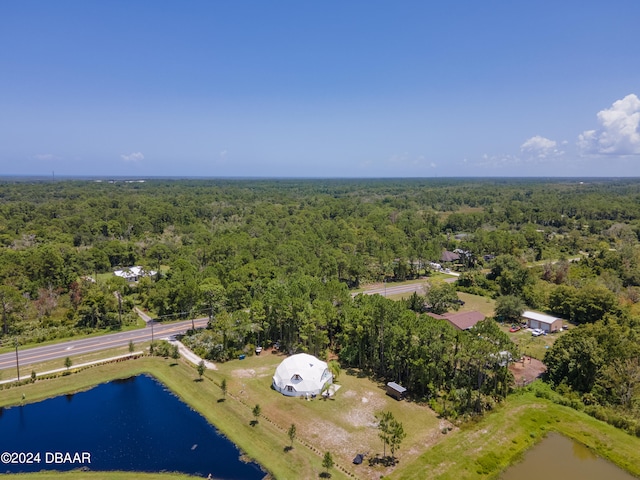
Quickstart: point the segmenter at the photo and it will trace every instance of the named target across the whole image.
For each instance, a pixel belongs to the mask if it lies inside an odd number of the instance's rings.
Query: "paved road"
[[[165,324],[150,322],[146,328],[142,329],[105,335],[86,339],[74,340],[52,345],[23,349],[18,349],[20,367],[36,363],[58,359],[73,355],[83,354],[96,351],[128,345],[130,341],[137,343],[151,341],[152,333],[155,340],[186,332],[192,325],[192,320],[187,320],[174,323]],[[16,364],[15,350],[11,352],[0,355],[0,369],[15,368]],[[202,318],[194,321],[196,327],[202,327],[206,326],[208,319]]]
[[[355,292],[351,294],[354,297],[360,293],[367,295],[379,294],[383,296],[417,292],[420,294],[424,294],[423,286],[426,280],[416,283],[406,284],[400,285],[396,285],[376,286],[372,288],[369,288],[361,292]]]
[[[361,292],[355,292],[351,294],[353,298],[360,293],[367,295],[379,294],[383,296],[417,292],[419,294],[424,294],[424,284],[428,282],[428,279],[421,280],[406,284],[400,285],[388,284],[384,285],[378,284]],[[454,272],[447,274],[452,276],[443,280],[448,283],[452,283],[456,281],[459,274]]]
[[[188,320],[169,324],[156,323],[147,318],[143,317],[147,324],[146,328],[127,332],[121,332],[85,339],[68,341],[53,345],[23,349],[19,349],[19,362],[21,367],[33,364],[63,358],[72,355],[78,355],[128,345],[130,341],[137,343],[150,341],[153,333],[155,340],[186,332],[192,325],[192,321]],[[368,289],[362,293],[369,295],[378,294],[385,296],[417,292],[424,295],[423,285],[426,281],[420,281],[411,284],[378,286]],[[16,367],[15,350],[11,352],[0,355],[0,370]],[[194,321],[196,327],[204,327],[207,323],[207,318],[202,318]],[[455,281],[455,276],[450,280]],[[351,295],[356,296],[357,292]]]

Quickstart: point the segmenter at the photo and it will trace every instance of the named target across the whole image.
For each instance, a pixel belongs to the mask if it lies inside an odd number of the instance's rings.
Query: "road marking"
[[[79,355],[107,349],[111,347],[125,346],[127,341],[139,341],[137,340],[148,341],[151,339],[151,328],[149,327],[139,330],[134,330],[129,333],[110,334],[113,335],[105,341],[100,341],[100,337],[93,339],[89,339],[71,340],[70,342],[88,342],[81,345],[71,345],[65,348],[63,344],[51,345],[43,347],[34,347],[20,352],[20,364],[28,365],[37,363],[39,359],[45,359],[42,361],[51,361],[65,356],[67,351],[74,349],[74,354]],[[191,328],[191,321],[186,321],[184,325],[168,325],[156,324],[154,336],[158,338],[168,335],[183,332]],[[15,359],[6,357],[6,359],[0,362],[0,370],[15,367]],[[199,319],[194,321],[196,327],[206,326],[207,319]]]

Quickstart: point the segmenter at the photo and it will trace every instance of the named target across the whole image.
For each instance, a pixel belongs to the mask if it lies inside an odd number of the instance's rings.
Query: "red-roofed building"
[[[459,312],[447,313],[443,315],[440,315],[432,313],[426,313],[433,318],[446,320],[459,330],[467,330],[471,328],[481,321],[485,319],[485,315],[477,311],[470,311],[466,312]]]

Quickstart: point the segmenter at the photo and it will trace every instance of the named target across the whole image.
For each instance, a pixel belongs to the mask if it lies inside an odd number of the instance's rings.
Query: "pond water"
[[[26,472],[44,470],[69,470],[73,469],[141,471],[153,472],[176,471],[205,477],[210,474],[217,479],[258,480],[265,475],[258,464],[241,462],[238,448],[224,437],[199,414],[182,402],[159,382],[147,375],[100,385],[85,392],[53,398],[42,402],[0,410],[0,472]],[[19,453],[12,458],[2,452]]]
[[[511,467],[499,478],[503,480],[562,480],[571,479],[590,480],[634,480],[635,477],[608,461],[596,455],[587,447],[557,433],[549,433],[546,438],[527,452],[522,462]]]

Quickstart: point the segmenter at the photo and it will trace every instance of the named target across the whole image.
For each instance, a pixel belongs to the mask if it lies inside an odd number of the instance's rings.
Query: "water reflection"
[[[41,452],[42,462],[26,465],[2,465],[2,473],[30,472],[42,470],[66,470],[88,467],[92,470],[158,471],[176,471],[206,477],[210,474],[216,479],[257,480],[265,477],[258,464],[241,462],[240,452],[232,443],[222,436],[199,414],[190,408],[153,378],[141,376],[121,382],[111,382],[74,395],[67,395],[24,406],[6,409],[0,419],[0,451]],[[66,463],[45,463],[45,452],[88,452],[92,461],[88,464]]]
[[[561,435],[552,432],[543,440],[527,452],[522,462],[511,467],[501,476],[501,480],[553,480],[579,479],[584,480],[633,480],[635,477],[608,461],[596,455],[586,446]]]
[[[583,444],[578,442],[572,441],[573,447],[573,454],[577,459],[582,460],[597,459],[598,457],[593,451]]]

